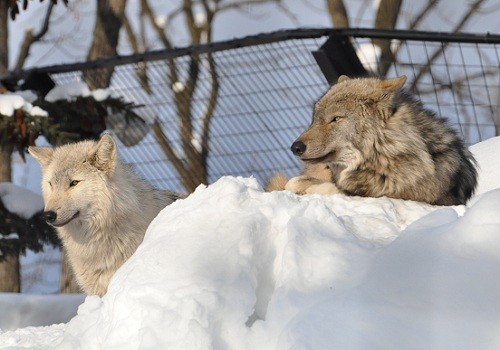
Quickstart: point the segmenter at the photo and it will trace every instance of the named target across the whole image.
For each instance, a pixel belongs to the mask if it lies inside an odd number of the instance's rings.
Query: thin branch
[[[201,133],[202,157],[205,163],[208,155],[209,149],[209,145],[210,123],[217,103],[219,88],[219,83],[215,62],[211,54],[209,54],[207,58],[209,65],[209,71],[211,79],[211,87],[209,99],[206,108],[202,121]]]
[[[210,78],[210,93],[206,108],[202,117],[201,134],[201,159],[205,168],[207,157],[208,157],[209,147],[210,125],[217,102],[219,90],[219,81],[215,61],[212,54],[210,52],[207,56],[208,67]],[[203,0],[204,7],[207,14],[206,33],[208,42],[212,41],[212,24],[216,11],[213,12],[206,0]]]
[[[132,48],[133,53],[139,53],[139,47],[138,43],[137,38],[131,26],[130,22],[126,13],[124,13],[122,21],[122,25],[123,25],[127,35],[128,40]]]
[[[49,30],[50,19],[54,6],[54,2],[50,2],[47,9],[42,26],[37,34],[33,34],[33,30],[31,28],[26,30],[23,42],[20,48],[19,54],[15,68],[15,70],[21,70],[23,67],[27,58],[28,58],[31,47],[35,42],[40,41],[43,37]]]
[[[155,120],[153,127],[154,134],[158,142],[164,153],[172,164],[176,170],[179,174],[182,180],[185,187],[188,191],[195,188],[198,184],[193,183],[191,174],[184,166],[181,159],[177,156],[172,148],[170,143],[167,137],[163,132],[159,123],[158,120]]]
[[[147,0],[141,0],[141,10],[143,15],[148,19],[149,19],[150,23],[160,39],[162,43],[166,49],[172,49],[173,47],[171,43],[163,29],[156,23],[154,15],[149,4]],[[169,58],[168,61],[169,71],[168,75],[170,80],[170,84],[172,85],[178,81],[177,69],[173,58]]]
[[[142,0],[141,3],[141,10],[144,15],[149,19],[152,26],[162,43],[166,49],[171,49],[174,47],[173,46],[162,28],[156,23],[154,15],[149,4],[147,0]]]
[[[193,5],[191,0],[185,0],[183,1],[184,7],[185,8],[183,8],[186,21],[187,27],[189,31],[193,45],[201,43],[200,42],[200,31],[197,27],[194,17],[193,10]]]
[[[440,48],[433,53],[426,64],[426,65],[421,68],[416,77],[412,83],[410,90],[414,91],[416,87],[421,78],[427,73],[434,61],[442,55],[449,44],[448,42],[443,42]],[[453,32],[460,32],[466,24],[480,7],[485,0],[477,0],[471,4],[465,14],[455,27]]]
[[[426,6],[411,20],[409,25],[409,29],[416,29],[433,8],[438,4],[440,0],[429,0]],[[394,58],[398,56],[397,55],[402,45],[400,44],[398,45],[391,45],[391,50],[393,50],[392,53]]]
[[[139,62],[136,64],[135,71],[138,79],[142,87],[148,94],[152,94],[151,86],[150,88],[147,73],[147,69],[146,62]],[[122,26],[124,26],[129,42],[132,48],[133,53],[138,53],[140,52],[137,38],[131,26],[127,16],[124,13]]]
[[[296,27],[300,27],[301,26],[301,22],[297,16],[287,7],[281,2],[279,0],[276,5],[291,21]]]
[[[175,94],[176,103],[179,116],[181,131],[181,140],[189,166],[192,171],[197,168],[199,154],[192,144],[193,134],[193,126],[191,102],[197,83],[200,69],[199,68],[200,60],[198,55],[191,55],[190,59],[187,77],[183,89]],[[191,0],[183,0],[184,12],[188,29],[191,36],[192,44],[200,44],[201,31],[196,24],[193,11],[193,5]]]
[[[429,0],[427,4],[412,20],[409,25],[409,29],[416,29],[422,21],[435,6],[437,6],[440,0]]]
[[[419,89],[418,93],[422,95],[433,94],[437,91],[452,90],[456,92],[461,90],[466,82],[467,83],[473,80],[487,76],[494,76],[498,74],[498,70],[493,69],[490,69],[479,72],[465,75],[458,77],[449,83],[442,82],[438,77],[434,77],[434,80],[438,82],[438,84],[434,84],[432,88],[426,89]]]

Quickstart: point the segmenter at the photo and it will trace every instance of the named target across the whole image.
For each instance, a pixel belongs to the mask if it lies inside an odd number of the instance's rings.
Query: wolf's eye
[[[337,122],[341,120],[343,118],[339,116],[334,116],[333,119],[332,117],[330,122]]]
[[[73,187],[77,185],[80,181],[76,180],[72,180],[70,183],[70,187]]]

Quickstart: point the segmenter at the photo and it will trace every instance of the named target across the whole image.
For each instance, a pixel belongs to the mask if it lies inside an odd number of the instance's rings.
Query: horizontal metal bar
[[[422,41],[445,42],[490,44],[500,44],[500,35],[487,33],[482,34],[472,33],[454,33],[419,31],[363,28],[343,28],[339,29],[325,28],[312,28],[310,29],[302,29],[286,30],[250,36],[244,38],[172,49],[151,51],[145,53],[99,59],[91,61],[33,68],[19,71],[13,71],[6,75],[0,77],[1,80],[15,80],[24,79],[34,72],[54,74],[75,71],[111,67],[142,62],[162,60],[190,55],[212,53],[221,51],[290,40],[309,39],[331,36],[339,36],[403,40],[408,41]]]

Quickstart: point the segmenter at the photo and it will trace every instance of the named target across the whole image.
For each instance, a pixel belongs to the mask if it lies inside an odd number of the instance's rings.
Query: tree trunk
[[[8,12],[8,8],[7,1],[0,1],[0,74],[4,74],[8,72],[8,66],[9,62],[8,57],[8,35],[9,37],[8,28],[8,19],[9,21]]]
[[[18,253],[14,255],[10,256],[4,261],[0,263],[0,292],[20,292],[20,275],[19,260]],[[0,1],[0,74],[4,74],[7,73],[9,64],[8,57],[8,7],[6,1]],[[0,182],[11,181],[11,158],[12,148],[6,145],[4,146],[0,145]]]
[[[375,28],[380,29],[394,29],[399,16],[402,0],[381,0],[377,13],[375,24]],[[379,71],[380,76],[385,76],[391,65],[396,60],[391,50],[391,40],[383,39],[374,39],[373,44],[381,48]]]
[[[327,6],[330,16],[333,27],[338,28],[349,28],[349,23],[347,11],[344,4],[343,0],[327,0]]]
[[[20,272],[19,259],[19,255],[9,255],[4,261],[0,263],[0,292],[20,293],[20,277],[19,270]]]
[[[116,49],[118,44],[119,34],[122,24],[126,2],[126,0],[97,0],[96,16],[96,20],[93,33],[93,39],[87,55],[87,60],[94,60],[98,58],[109,57],[115,56],[117,53]],[[109,86],[113,72],[113,68],[105,68],[97,70],[84,71],[84,79],[91,89],[104,88]]]
[[[2,262],[0,262],[0,292],[12,292],[16,293],[20,292],[20,274],[19,257],[17,253],[8,257]],[[7,182],[11,181],[11,155],[12,151],[10,146],[4,147],[0,146],[0,182]]]
[[[16,293],[20,292],[20,274],[19,257],[17,253],[13,255],[9,256],[2,262],[0,262],[0,292],[12,292]],[[11,156],[12,150],[8,147],[0,147],[0,182],[9,181],[11,180]]]
[[[10,182],[11,180],[11,156],[12,148],[8,146],[4,146],[0,145],[0,182]]]

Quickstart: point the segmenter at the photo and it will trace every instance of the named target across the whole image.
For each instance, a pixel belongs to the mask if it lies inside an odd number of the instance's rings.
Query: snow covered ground
[[[151,224],[142,245],[115,275],[105,297],[88,296],[80,307],[77,316],[67,323],[45,327],[31,327],[0,333],[0,349],[315,349],[500,349],[500,162],[497,155],[500,144],[500,137],[470,147],[481,165],[478,195],[466,206],[436,207],[420,203],[383,198],[362,198],[339,195],[327,196],[297,196],[287,192],[264,193],[254,179],[226,177],[207,187],[200,187],[190,196],[164,209]]]
[[[30,326],[44,326],[56,323],[67,322],[75,316],[75,311],[80,304],[84,301],[84,295],[76,294],[46,295],[28,295],[13,293],[2,293],[0,296],[0,308],[2,315],[0,318],[0,329],[6,330]]]

